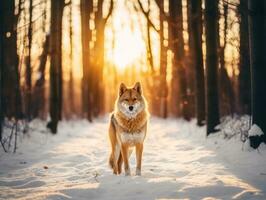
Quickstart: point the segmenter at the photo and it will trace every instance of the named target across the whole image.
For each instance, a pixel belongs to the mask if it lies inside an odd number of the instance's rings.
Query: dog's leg
[[[109,131],[109,137],[111,145],[111,152],[109,160],[109,165],[112,167],[114,175],[115,174],[117,174],[117,159],[115,153],[116,155],[117,144],[116,133],[115,128],[112,122],[110,122]]]
[[[136,170],[136,174],[137,176],[141,176],[141,167],[143,148],[143,143],[137,143],[136,146],[136,161],[137,165]]]
[[[128,176],[130,175],[130,170],[128,158],[128,148],[129,148],[127,144],[122,144],[121,147],[122,159],[123,157],[124,165],[125,175]]]
[[[117,168],[118,166],[117,170],[118,168],[118,174],[121,174],[122,170],[122,166],[123,160],[122,155],[120,150],[119,157],[117,163]]]

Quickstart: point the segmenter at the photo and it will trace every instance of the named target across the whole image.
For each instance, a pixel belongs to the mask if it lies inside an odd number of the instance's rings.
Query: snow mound
[[[264,134],[260,127],[256,124],[253,124],[251,128],[248,132],[248,135],[249,137],[254,136],[260,136]]]
[[[219,129],[224,137],[224,138],[229,139],[236,137],[239,137],[242,142],[245,142],[248,137],[248,131],[250,128],[250,116],[246,115],[240,116],[236,115],[232,117],[230,116],[226,116],[221,119],[221,123],[215,128]]]

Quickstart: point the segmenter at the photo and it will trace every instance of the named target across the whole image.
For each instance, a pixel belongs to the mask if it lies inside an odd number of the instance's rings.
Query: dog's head
[[[142,94],[142,88],[140,83],[138,81],[134,86],[129,88],[123,83],[120,84],[119,91],[119,96],[117,100],[117,109],[125,115],[126,117],[131,118],[135,117],[138,114],[145,109],[146,105],[145,99],[144,98]]]

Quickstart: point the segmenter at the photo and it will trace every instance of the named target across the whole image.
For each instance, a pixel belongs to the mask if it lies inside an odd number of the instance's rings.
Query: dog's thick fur
[[[119,94],[115,104],[115,110],[111,115],[109,129],[109,137],[111,145],[111,152],[109,162],[114,174],[120,174],[121,172],[122,162],[124,165],[125,175],[130,175],[129,157],[132,151],[132,147],[136,147],[136,175],[141,175],[141,167],[143,147],[143,143],[146,136],[147,129],[147,125],[149,114],[148,115],[146,100],[142,94],[142,90],[141,86],[138,81],[132,88],[127,88],[122,82],[119,89]]]

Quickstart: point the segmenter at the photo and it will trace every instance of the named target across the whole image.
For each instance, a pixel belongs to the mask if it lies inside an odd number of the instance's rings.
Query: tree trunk
[[[45,69],[47,61],[47,59],[49,51],[49,46],[50,38],[47,34],[45,40],[43,44],[43,49],[42,53],[40,57],[40,63],[38,69],[39,76],[35,83],[33,91],[33,95],[34,101],[32,111],[32,115],[34,118],[39,116],[40,117],[44,119],[44,114],[45,94],[45,90],[44,86],[45,82]]]
[[[204,124],[205,118],[205,97],[204,76],[203,56],[202,45],[202,15],[201,0],[197,1],[192,0],[191,3],[191,29],[193,40],[192,39],[193,45],[193,54],[195,59],[194,63],[195,71],[195,93],[196,110],[197,124],[200,126]]]
[[[113,0],[110,0],[110,5],[108,13],[106,17],[103,17],[103,0],[98,0],[97,6],[97,10],[95,16],[95,22],[96,36],[95,47],[96,61],[94,71],[94,83],[95,87],[94,100],[94,115],[97,116],[104,110],[104,97],[103,78],[104,58],[104,38],[105,26],[108,19],[111,15],[113,10]]]
[[[26,111],[25,111],[27,119],[29,120],[32,118],[32,114],[31,110],[32,106],[32,95],[31,97],[32,91],[32,78],[31,59],[32,41],[32,25],[33,7],[33,0],[30,0],[29,3],[29,17],[28,36],[28,54],[26,58],[26,100],[25,98],[26,106]]]
[[[262,130],[265,134],[260,137],[262,141],[266,142],[266,108],[265,104],[266,100],[266,88],[265,90],[266,82],[266,62],[265,57],[266,27],[265,8],[266,4],[264,1],[254,0],[248,0],[248,7],[250,12],[249,17],[249,31],[250,35],[249,39],[250,45],[251,81],[252,85],[251,84],[252,92],[252,124],[258,125]],[[256,148],[257,146],[252,139],[251,142],[251,146]]]
[[[187,55],[185,60],[186,70],[187,90],[188,105],[188,109],[191,117],[195,117],[196,115],[196,110],[195,93],[196,93],[195,89],[195,85],[196,83],[194,78],[190,78],[193,77],[195,77],[195,72],[196,74],[195,67],[195,62],[194,47],[194,43],[193,39],[194,39],[192,30],[192,17],[191,8],[192,0],[186,0],[187,5],[186,6],[187,10],[186,14],[187,18],[187,24],[188,42],[188,46]],[[201,2],[201,0],[198,1]]]
[[[220,113],[223,117],[229,114],[233,114],[235,111],[235,102],[233,86],[227,71],[225,64],[225,51],[227,44],[227,40],[228,22],[227,17],[228,19],[228,5],[225,1],[223,4],[223,17],[224,21],[223,26],[224,24],[223,31],[223,45],[220,44],[220,41],[219,36],[218,38],[219,59],[220,63],[219,76],[219,82],[220,102]],[[218,37],[220,34],[219,25],[217,26]]]
[[[93,94],[92,90],[95,90],[92,86],[93,81],[91,80],[97,77],[92,76],[92,72],[93,72],[91,63],[90,62],[90,42],[91,38],[90,21],[90,15],[93,10],[93,1],[91,0],[81,0],[80,8],[81,16],[81,21],[82,27],[81,25],[82,37],[82,52],[83,70],[82,89],[83,113],[84,111],[87,115],[87,120],[92,121],[92,103]]]
[[[167,59],[166,48],[164,44],[164,15],[163,11],[164,13],[163,7],[164,9],[164,0],[160,0],[160,13],[159,17],[160,21],[160,28],[159,32],[160,38],[160,95],[159,93],[160,99],[160,116],[164,118],[167,118],[167,101],[168,91],[166,79],[167,67]]]
[[[21,1],[19,1],[19,11],[17,15],[15,15],[15,0],[4,0],[0,2],[3,9],[3,24],[2,28],[3,28],[2,44],[4,50],[2,56],[3,56],[2,61],[3,68],[2,69],[2,74],[7,76],[2,76],[3,97],[2,101],[3,109],[3,113],[8,117],[22,118],[21,94],[20,90],[19,61],[17,53],[17,34],[16,30],[18,19],[21,9],[20,4],[21,6]]]
[[[218,21],[218,0],[205,0],[205,18],[206,40],[206,68],[207,90],[207,135],[215,131],[215,126],[219,124],[219,109],[218,88],[218,56],[217,51],[218,45],[217,47],[218,35],[217,31]]]
[[[186,120],[190,120],[190,115],[188,109],[187,87],[186,78],[186,73],[184,65],[184,49],[183,26],[182,4],[182,0],[169,0],[169,6],[170,22],[169,27],[171,30],[171,37],[172,47],[174,55],[174,58],[172,70],[172,97],[175,104],[177,108],[177,114],[181,114]]]
[[[2,133],[3,115],[3,107],[2,103],[3,95],[2,93],[3,89],[2,77],[3,73],[2,74],[3,68],[3,47],[4,33],[3,29],[4,21],[4,17],[3,13],[4,13],[3,9],[3,5],[1,1],[0,6],[0,141],[2,141]]]
[[[50,59],[51,57],[50,66],[50,113],[51,121],[46,126],[51,129],[52,133],[57,133],[57,124],[61,117],[62,105],[62,48],[61,50],[62,42],[62,21],[64,6],[64,0],[59,0],[55,1],[51,1],[51,13],[50,36]]]
[[[250,63],[249,46],[249,42],[248,17],[248,0],[240,0],[239,10],[240,16],[240,52],[239,73],[239,98],[241,113],[244,114],[251,114],[251,90],[250,69]]]
[[[69,97],[73,97],[74,95],[74,85],[73,68],[73,27],[72,16],[73,18],[72,10],[73,6],[73,2],[72,0],[70,1],[71,3],[69,9],[69,35],[70,49],[70,53],[69,57],[70,61],[69,81],[68,94]],[[74,98],[70,98],[69,100],[70,114],[72,115],[76,112],[75,107]]]

